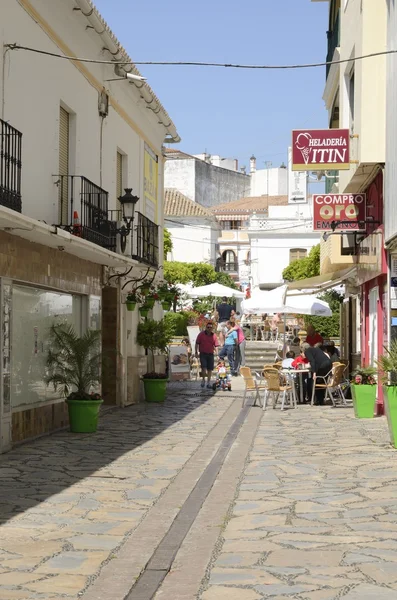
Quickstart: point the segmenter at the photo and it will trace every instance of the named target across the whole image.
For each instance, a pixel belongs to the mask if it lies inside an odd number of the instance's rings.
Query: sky
[[[228,63],[273,64],[299,64],[325,61],[327,49],[328,2],[312,2],[308,0],[251,0],[245,3],[237,0],[150,0],[95,0],[96,6],[132,59],[136,61],[204,61]],[[249,158],[253,153],[257,158],[257,168],[264,168],[266,161],[271,161],[275,167],[287,161],[287,149],[290,143],[292,129],[307,128],[327,128],[327,116],[322,98],[325,84],[325,67],[310,69],[277,71],[224,69],[199,67],[145,66],[139,68],[174,121],[182,141],[177,147],[190,154],[205,152],[238,159],[240,166],[249,166]]]

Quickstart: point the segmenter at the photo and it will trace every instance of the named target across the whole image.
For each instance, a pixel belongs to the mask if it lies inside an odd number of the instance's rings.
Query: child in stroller
[[[217,366],[216,379],[213,384],[213,388],[214,392],[217,388],[218,389],[231,391],[231,377],[230,370],[226,366],[224,360],[220,359],[219,358]]]

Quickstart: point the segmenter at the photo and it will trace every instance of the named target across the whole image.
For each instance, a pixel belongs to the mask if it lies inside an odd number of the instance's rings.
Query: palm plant
[[[48,375],[44,378],[47,385],[52,384],[56,392],[61,387],[65,397],[70,400],[85,400],[98,399],[99,395],[89,393],[90,388],[98,385],[101,380],[101,332],[96,330],[88,330],[80,337],[72,326],[67,324],[51,325],[49,340],[51,344],[47,359]]]
[[[397,385],[397,340],[393,340],[390,344],[389,348],[384,347],[384,354],[378,357],[376,364],[381,373],[381,379],[382,383],[386,384]]]

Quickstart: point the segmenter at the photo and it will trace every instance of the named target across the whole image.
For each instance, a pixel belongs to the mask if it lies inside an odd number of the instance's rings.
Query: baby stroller
[[[217,369],[216,379],[212,386],[214,391],[218,390],[217,389],[225,391],[231,391],[231,384],[232,378],[229,369],[225,365],[224,361],[219,361]]]

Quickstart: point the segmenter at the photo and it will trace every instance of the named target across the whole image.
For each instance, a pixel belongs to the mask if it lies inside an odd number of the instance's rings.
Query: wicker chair
[[[281,394],[281,410],[284,410],[286,398],[288,394],[291,407],[296,407],[296,403],[292,385],[287,382],[284,386],[280,381],[280,374],[277,368],[263,370],[263,378],[266,382],[266,389],[264,397],[263,410],[267,409],[266,408],[268,396],[273,395],[273,408],[276,408],[277,401]]]
[[[259,381],[253,376],[250,367],[240,367],[240,374],[243,378],[245,383],[244,397],[243,395],[242,407],[244,407],[246,400],[247,394],[250,392],[254,394],[254,401],[253,406],[256,406],[257,399],[261,406],[260,391],[266,389],[266,385]]]
[[[343,392],[344,374],[346,369],[346,365],[342,363],[334,363],[331,370],[324,376],[318,376],[314,373],[313,380],[313,390],[312,394],[311,405],[314,405],[315,391],[317,389],[324,389],[326,393],[325,398],[329,397],[334,407],[336,406],[336,401],[333,393],[337,393],[342,404],[347,405],[347,403]],[[322,380],[322,383],[318,383],[318,380]]]

